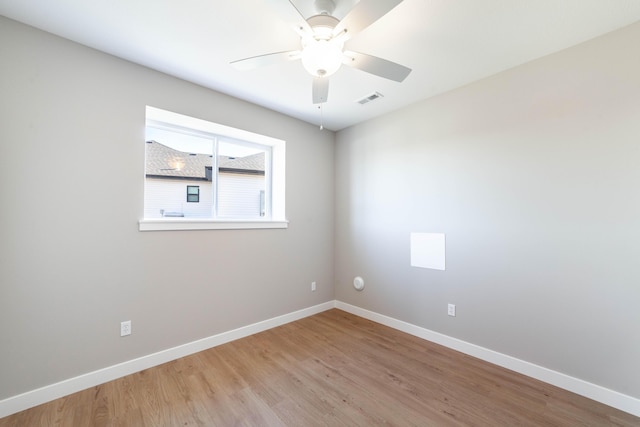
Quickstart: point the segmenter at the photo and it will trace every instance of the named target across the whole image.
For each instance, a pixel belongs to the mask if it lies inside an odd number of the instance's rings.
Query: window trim
[[[272,228],[276,229],[289,228],[285,215],[285,141],[275,138],[195,118],[149,106],[146,106],[146,126],[165,126],[174,130],[178,128],[188,133],[204,134],[212,134],[271,147],[271,188],[271,213],[270,218],[255,220],[251,219],[247,220],[195,218],[140,218],[139,223],[139,231],[199,230],[238,229],[265,229]]]
[[[288,228],[288,221],[265,221],[238,220],[232,221],[226,220],[213,220],[197,218],[175,218],[168,217],[164,218],[144,219],[139,220],[139,231],[152,231],[191,230],[217,230],[240,229],[284,229]]]

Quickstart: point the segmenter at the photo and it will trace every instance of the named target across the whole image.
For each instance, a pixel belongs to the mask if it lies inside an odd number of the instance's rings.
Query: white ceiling
[[[640,0],[404,0],[400,5],[346,43],[346,48],[384,58],[412,68],[412,72],[402,84],[386,80],[349,67],[343,67],[330,79],[329,98],[322,111],[325,129],[337,130],[464,85],[526,62],[569,47],[640,20]],[[321,111],[311,101],[311,79],[299,61],[287,62],[249,71],[239,71],[229,65],[230,61],[273,52],[299,49],[299,38],[265,0],[0,0],[0,14],[108,53],[318,125],[321,121]],[[335,17],[342,18],[357,0],[336,0]],[[306,18],[314,13],[313,0],[292,0]],[[376,90],[385,96],[364,106],[355,102]]]

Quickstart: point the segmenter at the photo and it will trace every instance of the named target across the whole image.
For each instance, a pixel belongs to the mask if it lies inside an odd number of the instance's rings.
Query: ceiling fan
[[[402,82],[412,70],[402,65],[383,59],[362,53],[344,50],[344,45],[346,41],[381,18],[404,0],[360,0],[341,21],[332,15],[335,9],[334,0],[315,0],[314,5],[317,13],[306,20],[291,0],[268,0],[287,22],[292,23],[301,40],[301,50],[279,52],[256,56],[231,62],[233,66],[240,70],[246,70],[283,61],[301,60],[304,67],[313,77],[312,98],[314,104],[321,104],[327,102],[330,76],[336,72],[343,64],[387,79]]]

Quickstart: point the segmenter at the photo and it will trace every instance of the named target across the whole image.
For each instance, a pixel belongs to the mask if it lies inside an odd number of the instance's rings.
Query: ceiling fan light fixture
[[[336,43],[329,40],[309,40],[302,50],[301,58],[304,68],[312,75],[318,77],[327,77],[335,73],[340,67],[342,63],[343,53],[343,47],[341,43]]]
[[[405,0],[360,0],[340,19],[333,16],[337,0],[314,0],[316,15],[305,18],[296,5],[301,0],[269,0],[278,10],[282,9],[282,13],[288,22],[295,23],[295,31],[300,37],[301,49],[287,52],[279,52],[251,57],[231,62],[237,69],[246,70],[284,60],[289,61],[300,59],[307,72],[312,75],[312,98],[313,104],[327,103],[330,77],[344,64],[351,68],[360,70],[376,76],[399,82],[403,81],[412,70],[409,68],[384,59],[358,52],[344,51],[344,44],[359,32],[365,29],[388,13]]]

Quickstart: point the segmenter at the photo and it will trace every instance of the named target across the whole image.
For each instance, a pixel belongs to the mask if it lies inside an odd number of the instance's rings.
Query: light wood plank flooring
[[[640,426],[639,418],[546,384],[350,314],[334,309],[95,387],[2,419],[0,426],[351,426],[393,425],[400,426]]]

